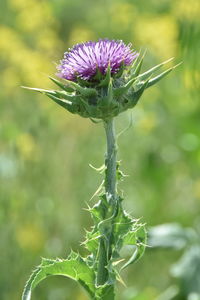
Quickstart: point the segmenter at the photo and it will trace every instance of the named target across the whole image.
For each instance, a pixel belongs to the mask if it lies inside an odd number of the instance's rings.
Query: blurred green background
[[[84,228],[89,228],[92,224],[88,213],[83,209],[101,182],[101,176],[89,167],[89,163],[98,167],[104,162],[105,138],[101,123],[96,125],[87,120],[68,113],[43,96],[20,89],[20,85],[48,88],[52,86],[46,75],[55,74],[55,64],[63,57],[63,52],[76,43],[98,38],[122,39],[127,43],[132,42],[135,50],[148,49],[143,69],[172,57],[178,62],[183,61],[182,65],[156,86],[146,91],[141,101],[132,112],[133,126],[121,136],[118,142],[120,149],[119,154],[124,172],[130,175],[121,185],[125,198],[124,206],[136,217],[141,217],[150,227],[162,223],[178,222],[183,226],[193,227],[199,218],[200,182],[200,84],[200,29],[199,25],[200,5],[199,0],[148,0],[112,0],[48,0],[1,0],[0,6],[0,63],[1,69],[0,112],[0,300],[16,300],[20,298],[24,284],[34,266],[40,263],[40,257],[66,257],[71,248],[86,254],[80,245],[84,235]],[[119,284],[118,289],[119,299],[153,300],[173,282],[168,272],[169,266],[180,256],[180,252],[148,250],[142,260],[123,273],[128,290]],[[76,284],[68,279],[58,277],[46,280],[35,290],[33,299],[44,300],[87,300],[86,296]],[[117,117],[117,132],[129,125],[131,111]]]

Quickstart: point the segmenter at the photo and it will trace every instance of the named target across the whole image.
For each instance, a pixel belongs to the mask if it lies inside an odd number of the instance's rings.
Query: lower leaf
[[[41,265],[37,267],[37,268],[32,274],[26,285],[22,296],[22,300],[31,300],[31,294],[34,288],[43,280],[49,276],[58,275],[65,276],[74,280],[78,282],[88,293],[92,299],[95,299],[95,287],[94,283],[95,279],[95,274],[93,270],[88,266],[84,259],[77,254],[72,254],[70,259],[62,260],[53,260],[43,259]]]

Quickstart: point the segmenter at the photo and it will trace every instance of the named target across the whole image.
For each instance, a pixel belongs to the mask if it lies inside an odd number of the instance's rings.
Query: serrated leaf
[[[59,260],[47,260],[43,259],[41,264],[33,273],[28,281],[26,285],[22,296],[22,300],[31,300],[31,294],[34,288],[43,280],[49,276],[55,275],[59,275],[67,277],[72,279],[78,282],[88,292],[91,297],[94,297],[95,293],[95,285],[94,287],[95,274],[94,272],[78,254],[76,259]]]
[[[116,239],[117,239],[125,235],[129,232],[132,227],[133,223],[132,219],[126,214],[125,213],[120,205],[119,207],[117,216],[115,217],[113,229],[113,234]]]
[[[94,231],[96,230],[89,232],[86,233],[86,241],[85,241],[81,244],[85,245],[86,249],[88,249],[91,253],[96,254],[96,253],[98,249],[99,243],[99,239],[101,236],[98,231]]]
[[[91,208],[90,211],[94,220],[95,224],[97,224],[102,220],[104,219],[107,211],[108,211],[108,206],[109,206],[108,204],[107,197],[104,193],[103,195],[99,195],[100,201]]]
[[[133,245],[135,246],[134,251],[132,255],[128,261],[124,264],[120,270],[122,270],[137,261],[143,256],[146,246],[147,234],[145,228],[143,224],[137,224],[138,228],[137,229],[133,231],[128,233],[125,237],[123,241],[123,245]]]

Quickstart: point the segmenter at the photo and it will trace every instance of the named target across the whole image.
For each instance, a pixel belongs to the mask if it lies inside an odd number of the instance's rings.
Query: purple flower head
[[[76,81],[77,77],[86,80],[92,80],[99,70],[102,75],[106,75],[105,74],[110,63],[111,74],[116,74],[119,70],[121,65],[127,66],[131,65],[132,61],[139,55],[131,49],[131,44],[126,45],[120,40],[116,40],[100,39],[99,41],[95,42],[90,41],[88,42],[75,45],[74,47],[64,54],[64,58],[57,67],[59,72],[57,75],[62,78],[72,81]]]

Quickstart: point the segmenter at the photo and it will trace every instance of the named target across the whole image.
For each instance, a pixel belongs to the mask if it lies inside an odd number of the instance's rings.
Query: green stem
[[[108,197],[112,203],[113,205],[116,201],[116,167],[117,165],[116,160],[117,150],[115,132],[114,124],[114,120],[112,119],[106,122],[105,120],[104,125],[106,134],[107,142],[107,147],[106,160],[105,162],[106,166],[105,187],[106,193]]]
[[[107,145],[107,149],[105,163],[106,167],[105,176],[105,190],[107,198],[111,207],[111,212],[115,211],[114,210],[115,204],[117,200],[116,193],[116,166],[117,168],[116,157],[117,151],[114,125],[114,121],[115,120],[111,119],[104,122],[104,126],[106,134]],[[108,272],[107,267],[109,259],[111,255],[111,246],[110,244],[111,240],[112,232],[105,235],[100,238],[99,251],[99,258],[97,276],[97,285],[104,285],[108,278]],[[106,213],[105,216],[106,219]]]

